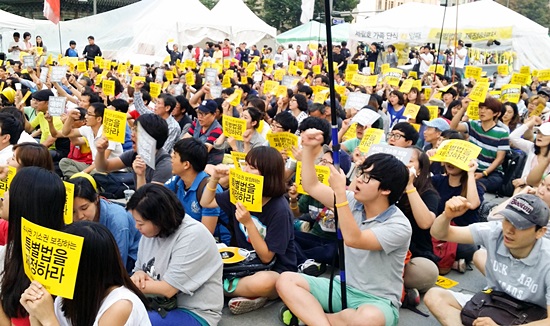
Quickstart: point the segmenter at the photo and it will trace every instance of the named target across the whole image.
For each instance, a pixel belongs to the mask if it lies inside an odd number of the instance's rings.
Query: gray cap
[[[545,202],[537,196],[529,194],[520,194],[513,197],[510,202],[499,214],[503,216],[517,229],[524,230],[534,226],[547,226],[550,214],[550,210]]]

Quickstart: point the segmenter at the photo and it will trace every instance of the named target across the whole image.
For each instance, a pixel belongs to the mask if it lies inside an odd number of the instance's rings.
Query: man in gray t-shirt
[[[550,312],[550,240],[544,238],[550,214],[550,209],[541,199],[534,195],[526,194],[521,194],[512,198],[506,208],[498,213],[504,217],[502,222],[477,223],[464,227],[450,226],[451,219],[461,215],[471,207],[466,198],[458,196],[450,199],[446,204],[444,213],[437,217],[431,229],[431,233],[436,239],[467,244],[483,245],[487,250],[487,260],[485,271],[488,288],[505,293],[517,299],[544,307]],[[460,312],[463,306],[472,297],[439,288],[432,288],[426,294],[424,298],[426,305],[442,325],[461,325]],[[473,324],[494,325],[493,321],[488,317],[479,317]],[[550,321],[547,317],[546,322]]]

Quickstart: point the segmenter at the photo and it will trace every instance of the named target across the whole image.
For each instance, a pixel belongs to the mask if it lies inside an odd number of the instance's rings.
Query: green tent
[[[312,20],[312,21],[280,34],[276,37],[278,43],[305,42],[326,42],[326,25]],[[347,41],[349,38],[349,24],[341,24],[339,25],[332,26],[332,38],[333,42]]]

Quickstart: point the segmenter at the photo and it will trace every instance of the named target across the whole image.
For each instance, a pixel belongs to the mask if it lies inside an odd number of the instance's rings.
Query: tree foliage
[[[545,27],[550,27],[550,17],[549,4],[548,0],[495,0],[499,3],[505,6],[509,6],[510,9],[515,11],[532,20]]]

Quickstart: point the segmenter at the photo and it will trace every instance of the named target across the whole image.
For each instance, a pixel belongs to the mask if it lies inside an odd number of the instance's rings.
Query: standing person
[[[171,51],[169,48],[169,44],[167,41],[166,46],[166,51],[169,53],[170,57],[170,64],[171,66],[175,65],[177,60],[179,59],[181,62],[182,58],[182,53],[179,51],[178,46],[177,44],[173,44],[172,49]]]
[[[23,51],[29,53],[31,52],[33,47],[31,41],[30,42],[31,36],[32,35],[28,32],[25,32],[23,35],[23,42],[25,46],[25,47],[21,49]]]
[[[303,323],[309,325],[341,325],[362,324],[368,319],[371,325],[398,325],[400,300],[402,294],[404,263],[410,242],[412,230],[409,220],[394,204],[402,196],[408,181],[409,172],[405,165],[390,154],[375,154],[370,156],[358,167],[359,174],[350,187],[351,191],[346,191],[346,176],[331,166],[330,187],[319,182],[314,167],[314,159],[320,151],[324,136],[320,130],[310,129],[302,133],[302,182],[305,191],[324,205],[335,209],[339,215],[339,225],[344,239],[345,265],[349,307],[343,311],[341,305],[340,280],[334,280],[332,299],[333,313],[329,314],[329,279],[311,277],[307,275],[294,273],[284,273],[277,282],[277,291],[288,308],[282,310],[282,320],[288,325],[293,318],[292,313]],[[373,266],[376,266],[385,273],[364,273]]]
[[[377,43],[373,43],[369,45],[369,51],[367,54],[367,65],[365,66],[370,67],[372,63],[373,66],[374,64],[374,70],[370,72],[372,73],[370,74],[375,74],[377,68],[378,54],[379,56],[378,45]]]
[[[357,49],[356,53],[354,55],[351,60],[352,62],[353,63],[358,65],[358,71],[362,71],[367,65],[366,60],[366,56],[364,52],[364,46],[360,45],[355,49]]]
[[[89,35],[91,36],[88,36],[88,40],[89,44],[85,47],[82,53],[87,61],[94,61],[96,56],[102,56],[102,54],[101,50],[99,46],[95,44],[95,40],[94,36]]]
[[[47,52],[47,48],[44,44],[41,36],[37,35],[35,39],[36,41],[36,48],[38,48],[38,47],[42,48],[42,52],[43,54]]]
[[[341,70],[344,71],[346,70],[348,62],[349,61],[351,57],[351,53],[349,49],[347,47],[347,43],[346,41],[342,41],[341,44],[341,49],[340,53],[341,53],[344,59],[344,63]],[[360,69],[359,71],[361,71]]]
[[[433,62],[434,61],[434,57],[431,53],[430,51],[430,47],[426,45],[426,46],[421,47],[421,50],[419,58],[420,64],[419,70],[420,74],[418,77],[420,77],[427,72],[428,72],[430,66]]]
[[[8,48],[8,53],[10,54],[9,59],[11,59],[16,62],[20,62],[20,51],[25,50],[25,46],[24,41],[20,40],[20,33],[18,32],[14,32],[13,35],[13,41],[9,43]]]
[[[398,63],[398,59],[396,54],[395,51],[395,46],[393,45],[389,45],[387,48],[386,63],[388,63],[389,64],[391,68],[396,68]]]
[[[46,288],[37,281],[33,281],[21,296],[21,303],[33,320],[39,321],[41,325],[105,325],[146,326],[151,325],[146,311],[147,299],[134,284],[126,272],[118,254],[115,240],[107,228],[96,223],[88,222],[78,222],[68,226],[64,231],[70,234],[83,237],[84,241],[78,267],[77,277],[73,299],[65,299],[58,296],[55,301]]]
[[[150,311],[149,315],[152,325],[188,325],[192,326],[209,325],[217,325],[220,320],[223,306],[222,270],[223,264],[214,240],[210,233],[204,225],[186,215],[182,205],[173,192],[161,185],[149,184],[138,189],[128,202],[127,209],[132,213],[138,229],[143,236],[140,242],[135,270],[131,278],[135,285],[145,294],[161,295],[167,298],[176,297],[178,309],[170,310],[164,318],[156,311]]]
[[[459,39],[456,47],[451,47],[452,55],[452,62],[450,68],[452,72],[457,75],[462,79],[464,76],[464,70],[466,58],[468,54],[467,50],[464,46],[464,42]]]
[[[67,48],[65,52],[65,56],[70,57],[78,57],[78,52],[76,49],[76,42],[73,40],[72,39],[69,43],[69,48]]]

